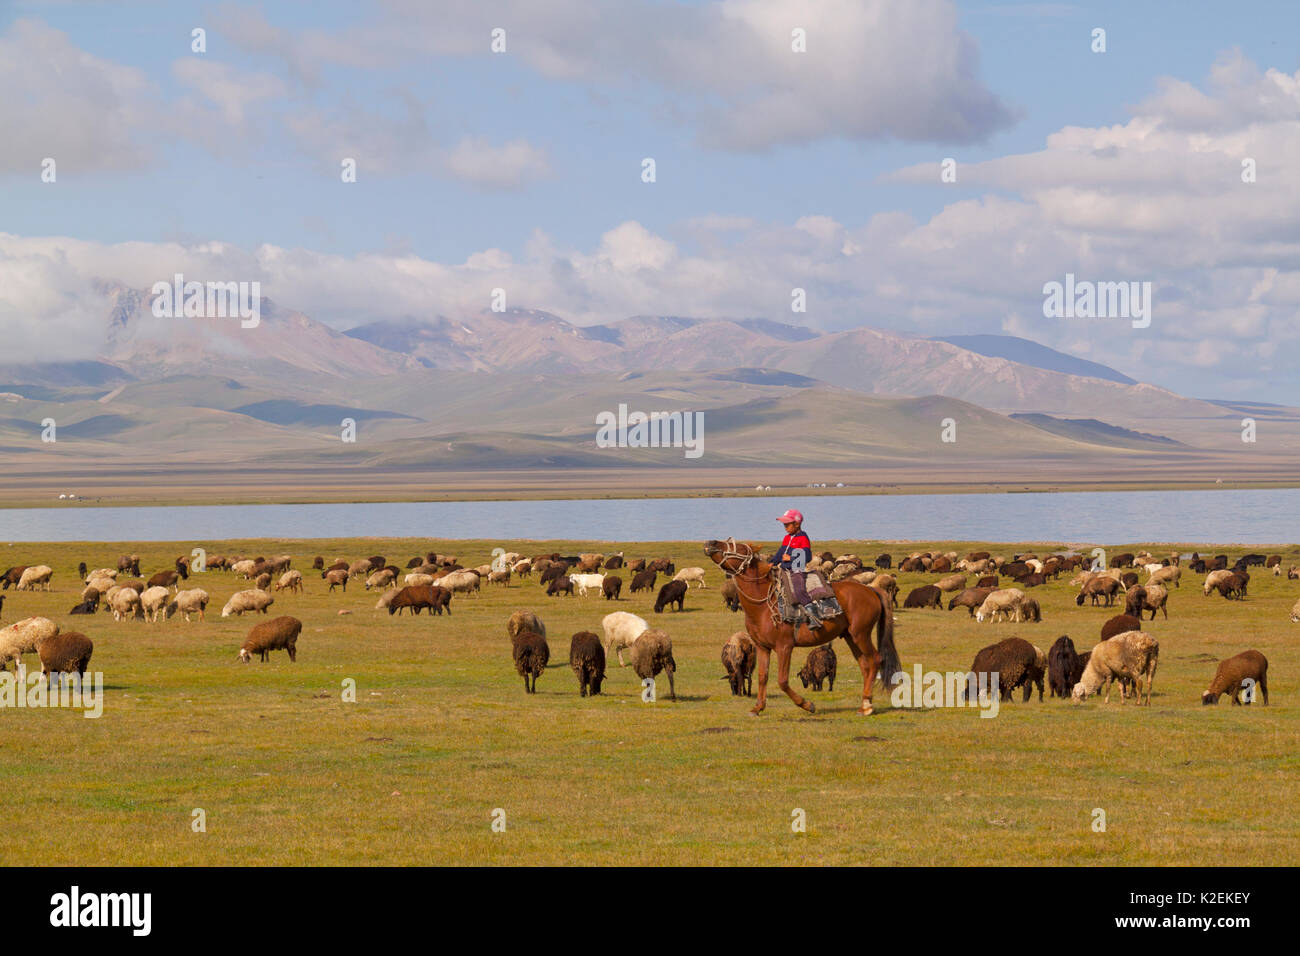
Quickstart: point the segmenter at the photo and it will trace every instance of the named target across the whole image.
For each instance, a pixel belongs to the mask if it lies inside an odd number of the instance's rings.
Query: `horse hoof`
[[[804,709],[811,714],[816,714],[816,709],[814,703],[810,701],[807,701]]]
[[[752,717],[756,717],[761,715],[762,711],[758,708],[754,708],[749,711],[749,715]]]
[[[875,709],[870,705],[864,705],[860,710],[861,716],[869,716],[873,714]]]

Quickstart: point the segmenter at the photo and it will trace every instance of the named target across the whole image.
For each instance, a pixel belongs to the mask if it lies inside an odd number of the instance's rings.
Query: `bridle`
[[[752,603],[759,605],[767,604],[772,614],[773,622],[780,620],[776,602],[776,593],[777,583],[774,575],[769,575],[769,586],[766,594],[761,597],[755,597],[745,592],[741,584],[741,574],[755,562],[755,556],[752,550],[747,549],[744,553],[738,550],[734,537],[729,536],[724,543],[725,545],[719,565],[733,558],[739,561],[734,571],[728,571],[723,567],[724,572],[728,574],[736,585],[738,592]]]

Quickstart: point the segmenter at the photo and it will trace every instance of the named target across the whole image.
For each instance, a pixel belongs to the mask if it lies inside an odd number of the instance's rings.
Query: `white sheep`
[[[390,606],[392,600],[401,589],[396,587],[391,587],[379,598],[375,606],[376,611],[386,609]]]
[[[148,587],[140,596],[140,603],[144,613],[146,621],[152,623],[157,623],[159,614],[165,610],[170,598],[170,592],[168,588],[160,586]]]
[[[1145,586],[1158,585],[1166,585],[1170,582],[1174,583],[1176,587],[1180,587],[1181,568],[1175,565],[1161,566],[1156,571],[1152,572]]]
[[[622,654],[623,648],[630,648],[641,634],[650,628],[648,624],[643,618],[631,613],[619,611],[607,615],[601,620],[605,635],[606,655],[617,652],[620,666],[626,666]]]
[[[241,615],[246,612],[253,611],[265,614],[269,606],[275,601],[271,594],[257,589],[251,589],[238,592],[234,594],[223,608],[221,617],[225,618],[233,615]]]
[[[19,621],[0,630],[0,670],[7,670],[8,661],[13,660],[16,672],[21,665],[21,655],[25,653],[36,653],[36,642],[59,634],[59,626],[49,619],[42,617],[32,617]]]
[[[53,571],[49,566],[38,565],[29,567],[24,570],[16,587],[18,591],[36,590],[38,585],[42,585],[41,589],[48,591]]]
[[[462,570],[449,573],[435,580],[434,583],[455,593],[460,592],[478,594],[482,580],[476,572],[468,570]]]
[[[108,578],[110,581],[114,581],[118,573],[117,569],[101,568],[89,572],[86,576],[84,583],[91,584],[93,579],[98,578]],[[103,588],[102,590],[107,590],[107,588]]]
[[[672,580],[689,583],[696,582],[702,590],[707,587],[705,580],[705,570],[701,567],[688,567],[678,571]]]
[[[396,575],[392,569],[388,568],[384,568],[369,575],[365,582],[365,589],[386,588],[393,583]]]
[[[1116,635],[1094,647],[1083,675],[1072,691],[1072,700],[1081,701],[1099,690],[1102,684],[1106,684],[1105,703],[1109,701],[1110,688],[1117,677],[1133,681],[1136,695],[1140,704],[1143,681],[1146,686],[1146,705],[1150,704],[1151,688],[1158,660],[1159,644],[1151,636],[1139,631],[1129,631]],[[1127,690],[1121,681],[1122,703],[1127,701]]]
[[[1297,600],[1291,611],[1291,621],[1294,623],[1300,623],[1300,600]]]
[[[599,592],[603,585],[604,575],[597,573],[587,573],[569,575],[569,579],[573,584],[578,595],[582,596],[586,594],[588,589],[593,589]]]
[[[107,603],[112,612],[115,621],[121,621],[144,615],[139,593],[133,588],[116,586],[110,590],[106,596]]]
[[[1025,599],[1025,593],[1019,589],[1008,588],[997,590],[989,594],[976,612],[976,618],[978,622],[983,622],[987,619],[991,621],[996,619],[999,614],[1005,617],[1009,617],[1020,608]]]
[[[404,583],[409,586],[429,586],[435,584],[435,578],[431,574],[415,572],[406,575],[404,579]]]
[[[297,570],[289,570],[282,574],[275,586],[275,590],[289,590],[292,592],[303,592],[304,588],[302,574]]]
[[[190,622],[190,614],[197,613],[200,621],[204,621],[206,606],[209,601],[209,594],[203,589],[195,588],[177,592],[173,603],[169,610],[169,614],[180,613],[184,615],[186,621]]]
[[[231,564],[230,571],[247,579],[252,577],[252,573],[256,566],[256,562],[251,559],[242,559]]]

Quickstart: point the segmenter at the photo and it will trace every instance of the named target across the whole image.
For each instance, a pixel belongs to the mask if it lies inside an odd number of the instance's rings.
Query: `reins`
[[[773,624],[777,624],[779,620],[779,615],[776,605],[776,592],[777,584],[774,574],[769,576],[769,587],[767,593],[760,598],[755,598],[744,591],[740,584],[741,580],[741,573],[748,569],[753,563],[755,558],[752,551],[744,553],[737,551],[734,537],[729,537],[726,542],[726,548],[723,553],[723,562],[732,557],[739,561],[738,567],[731,575],[736,585],[738,593],[752,603],[761,606],[766,604],[771,612]]]

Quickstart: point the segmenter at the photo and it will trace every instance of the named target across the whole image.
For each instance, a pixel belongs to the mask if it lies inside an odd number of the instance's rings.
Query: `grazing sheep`
[[[1026,596],[1017,609],[1015,620],[1021,622],[1041,623],[1042,617],[1040,606],[1037,600],[1031,597]]]
[[[873,569],[868,570],[852,575],[852,579],[859,582],[867,585],[871,585],[875,579],[880,573]]]
[[[687,591],[687,583],[682,581],[673,580],[664,584],[659,591],[654,607],[654,613],[661,613],[666,606],[676,603],[679,612],[684,610],[684,601]]]
[[[980,577],[976,583],[975,588],[983,588],[998,589],[1000,586],[1000,579],[998,575],[994,574]]]
[[[157,623],[159,614],[165,611],[170,599],[170,592],[167,587],[155,586],[146,589],[140,596],[140,601],[146,621],[150,623]]]
[[[275,586],[275,591],[286,590],[297,593],[304,592],[304,587],[301,572],[297,570],[290,570],[283,573],[280,577]]]
[[[140,573],[139,565],[140,561],[139,555],[123,555],[119,557],[117,568],[118,571],[128,571],[133,577],[139,577]]]
[[[891,555],[887,553],[882,554],[877,556],[873,563],[879,568],[884,569],[890,569],[892,564],[892,559]]]
[[[481,584],[481,578],[472,571],[464,570],[459,570],[447,574],[438,579],[434,583],[439,586],[445,588],[453,593],[464,593],[478,596]]]
[[[436,578],[433,574],[422,572],[414,572],[404,576],[404,584],[412,586],[428,586],[434,584]]]
[[[947,593],[958,592],[965,589],[968,584],[968,579],[966,575],[961,573],[955,573],[946,576],[938,580],[935,585],[940,592]]]
[[[233,595],[223,608],[221,616],[225,618],[234,615],[240,615],[251,611],[266,614],[270,605],[274,603],[274,599],[270,593],[257,589],[239,591]]]
[[[209,601],[209,595],[205,590],[196,588],[177,592],[172,605],[169,609],[169,614],[180,613],[184,616],[186,622],[190,622],[190,614],[197,614],[201,622],[205,620],[206,607]]]
[[[690,567],[682,569],[675,574],[673,580],[688,583],[697,583],[701,589],[706,588],[705,577],[705,570],[701,567]]]
[[[1151,621],[1155,619],[1157,610],[1162,611],[1166,620],[1168,618],[1167,605],[1168,594],[1167,589],[1159,585],[1149,585],[1145,587],[1135,587],[1130,593],[1130,600],[1126,601],[1126,613],[1142,618],[1142,611],[1150,610],[1151,614]],[[1136,613],[1131,598],[1134,595],[1140,595],[1140,602],[1136,606]]]
[[[1081,674],[1078,664],[1078,655],[1072,640],[1066,635],[1061,635],[1048,651],[1048,683],[1050,696],[1064,699],[1070,696],[1073,686],[1077,681],[1076,671]]]
[[[904,609],[911,608],[942,607],[942,591],[937,585],[925,585],[913,589],[906,597],[903,605]]]
[[[1291,611],[1291,621],[1294,623],[1300,623],[1300,600],[1297,600]]]
[[[59,626],[47,618],[38,616],[21,620],[0,630],[0,670],[6,670],[10,659],[14,662],[16,673],[21,662],[21,655],[25,653],[35,653],[38,641],[54,637],[59,633]]]
[[[995,591],[989,594],[975,614],[976,620],[981,623],[986,620],[993,621],[1000,615],[1008,619],[1013,619],[1019,616],[1019,610],[1025,599],[1024,592],[1014,588],[1007,588]]]
[[[296,662],[296,641],[301,633],[302,621],[290,616],[282,616],[258,624],[251,628],[238,654],[238,659],[245,663],[251,662],[252,656],[256,653],[262,662],[268,662],[270,650],[285,649],[291,662]]]
[[[660,558],[650,561],[646,566],[647,569],[666,574],[673,575],[676,571],[675,565],[669,558]]]
[[[1232,599],[1235,595],[1236,599],[1244,599],[1247,595],[1247,589],[1248,577],[1242,572],[1231,572],[1227,578],[1219,580],[1215,585],[1215,589],[1226,599]]]
[[[1097,576],[1085,582],[1076,598],[1076,604],[1082,606],[1086,598],[1090,598],[1093,606],[1097,606],[1099,598],[1104,598],[1104,606],[1111,606],[1114,602],[1117,595],[1121,589],[1121,581],[1108,576]]]
[[[507,567],[500,570],[490,571],[487,576],[487,580],[489,584],[499,584],[508,586],[511,578],[511,569]]]
[[[574,592],[574,588],[572,580],[568,577],[560,576],[551,580],[547,587],[547,596],[557,596],[563,594],[572,596]]]
[[[967,608],[970,617],[974,617],[976,611],[983,603],[985,599],[997,589],[993,587],[977,587],[966,589],[951,599],[947,607],[950,612],[958,606]]]
[[[605,559],[604,566],[605,570],[617,570],[624,567],[624,557],[621,551]]]
[[[348,574],[349,578],[359,577],[377,569],[370,559],[364,558],[352,563],[348,567]],[[383,567],[381,563],[378,567]]]
[[[375,610],[385,610],[390,606],[391,602],[400,589],[397,587],[390,587],[378,600],[375,606]]]
[[[806,690],[811,683],[814,690],[821,691],[824,680],[829,683],[828,689],[832,692],[837,668],[837,657],[830,643],[813,648],[809,654],[802,669],[797,674]]]
[[[1015,688],[1024,687],[1024,701],[1028,701],[1035,684],[1039,690],[1039,701],[1043,700],[1043,667],[1040,662],[1040,651],[1021,637],[1009,637],[980,650],[971,666],[972,678],[962,690],[963,701],[970,696],[971,684],[979,681],[979,675],[983,675],[992,689],[993,675],[997,674],[997,692],[1001,700],[1009,701]]]
[[[572,574],[569,579],[573,584],[579,596],[585,596],[589,588],[597,590],[602,588],[604,576],[600,574],[590,573]]]
[[[5,571],[3,575],[0,575],[0,589],[6,590],[12,585],[17,585],[21,579],[23,573],[27,570],[27,566],[14,566]]]
[[[328,593],[332,593],[336,587],[341,587],[345,594],[349,577],[346,570],[338,569],[327,571],[324,577],[325,581],[329,584]]]
[[[606,655],[617,653],[620,666],[627,666],[623,660],[622,649],[630,647],[638,640],[639,636],[648,630],[648,624],[643,618],[628,612],[614,612],[602,618],[602,625],[605,636]]]
[[[1002,700],[1010,701],[1014,690],[1018,687],[1023,687],[1023,702],[1030,701],[1033,685],[1037,686],[1040,702],[1043,697],[1044,673],[1039,651],[1030,643],[1020,638],[1013,637],[983,648],[978,652],[970,669],[978,682],[980,674],[990,675],[985,679],[991,689],[993,674],[997,675],[999,695]],[[963,691],[963,699],[968,698],[971,684],[969,680]]]
[[[570,665],[578,679],[581,696],[596,695],[601,692],[601,685],[605,678],[606,656],[598,638],[594,633],[583,631],[574,634],[571,639],[570,656]]]
[[[53,571],[48,565],[28,566],[23,572],[16,586],[17,591],[35,591],[39,585],[41,590],[49,591]]]
[[[83,632],[67,631],[37,639],[34,648],[40,659],[42,676],[52,680],[54,675],[64,673],[75,674],[79,680],[84,675],[93,651],[93,643]]]
[[[634,573],[645,570],[646,560],[647,559],[641,558],[627,560],[626,565],[627,570]]]
[[[1214,590],[1219,582],[1229,579],[1233,572],[1226,569],[1219,569],[1209,573],[1205,579],[1203,587],[1203,592],[1207,597]]]
[[[149,578],[147,582],[147,587],[177,588],[178,584],[182,577],[187,578],[189,574],[181,575],[177,570],[165,570],[156,573]]]
[[[609,574],[604,577],[602,584],[602,592],[606,600],[615,600],[619,599],[623,582],[621,576]]]
[[[738,587],[732,578],[728,577],[724,582],[721,589],[722,601],[724,605],[733,612],[739,611],[741,605]]]
[[[1253,688],[1258,687],[1264,706],[1268,705],[1267,673],[1268,662],[1263,654],[1255,650],[1248,650],[1220,662],[1209,688],[1203,692],[1202,701],[1204,705],[1215,705],[1223,693],[1230,693],[1233,705],[1240,705],[1239,692],[1243,690],[1249,691],[1246,703],[1251,703]]]
[[[1173,565],[1164,566],[1151,574],[1146,583],[1148,586],[1153,585],[1166,585],[1171,582],[1174,583],[1175,587],[1180,587],[1181,571],[1180,567]]]
[[[655,678],[661,672],[667,672],[670,685],[670,696],[675,702],[675,661],[673,656],[671,639],[663,630],[649,629],[639,635],[630,648],[631,665],[637,676],[643,680]],[[679,583],[685,586],[683,582],[668,582]]]
[[[657,577],[657,572],[653,570],[642,570],[636,572],[633,577],[630,592],[635,594],[639,591],[653,591]]]
[[[143,617],[143,610],[140,595],[134,588],[124,587],[115,587],[107,594],[107,603],[112,612],[115,621],[121,621],[136,617]]]
[[[365,590],[378,589],[385,589],[394,583],[396,576],[394,572],[386,567],[370,574],[366,579],[364,584]]]
[[[254,583],[254,588],[260,590],[269,590],[271,586],[272,574],[267,570],[256,576]]]
[[[511,566],[511,570],[513,574],[520,578],[525,578],[530,577],[535,567],[530,559],[522,559]]]
[[[403,608],[408,608],[416,615],[426,608],[433,614],[442,615],[444,608],[450,616],[451,592],[445,588],[437,585],[417,586],[408,585],[398,590],[386,605],[389,615],[399,614]]]
[[[1138,617],[1128,614],[1121,614],[1111,618],[1101,627],[1100,640],[1105,641],[1118,634],[1130,631],[1140,631],[1142,622]]]
[[[525,631],[532,631],[546,638],[547,633],[546,627],[539,617],[532,611],[520,610],[512,613],[507,626],[508,635],[512,640],[519,634]]]
[[[896,578],[891,574],[883,573],[879,573],[869,582],[869,586],[873,587],[888,594],[892,606],[898,606],[897,596],[899,588]]]
[[[1109,702],[1110,688],[1116,678],[1124,678],[1134,683],[1137,696],[1140,704],[1143,681],[1146,686],[1146,706],[1150,704],[1151,689],[1158,660],[1159,645],[1155,639],[1139,631],[1131,631],[1117,635],[1093,648],[1088,664],[1080,680],[1073,688],[1072,698],[1077,701],[1085,700],[1090,694],[1097,693],[1102,684],[1106,685],[1105,702]],[[1127,686],[1121,681],[1122,704],[1127,702]]]
[[[72,615],[84,615],[89,614],[93,615],[98,610],[98,598],[84,600],[80,603],[74,606],[68,613]],[[0,597],[0,608],[3,604],[3,597]]]
[[[752,696],[752,675],[756,662],[756,645],[744,630],[732,634],[722,648],[721,658],[733,696]]]
[[[536,693],[536,680],[543,672],[549,660],[549,648],[544,637],[532,631],[523,631],[512,638],[512,655],[517,673],[523,677],[526,693]]]
[[[251,579],[254,576],[257,562],[251,559],[242,559],[232,563],[231,568],[232,572],[247,579]]]

